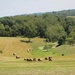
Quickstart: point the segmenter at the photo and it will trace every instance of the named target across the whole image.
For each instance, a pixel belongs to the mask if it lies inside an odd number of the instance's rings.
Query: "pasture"
[[[42,51],[41,47],[42,48],[45,44],[49,44],[45,42],[45,39],[38,38],[34,38],[30,41],[33,41],[29,43],[27,41],[28,39],[27,38],[13,37],[0,37],[0,50],[4,51],[2,52],[4,53],[0,53],[0,75],[74,75],[75,73],[75,48],[74,46],[64,45],[63,45],[59,47],[55,47],[56,43],[54,43],[53,48],[50,49],[46,52]],[[34,61],[28,62],[30,61],[25,61],[24,58],[40,58],[43,60],[41,61]],[[53,61],[49,61],[44,59],[46,57],[48,57],[51,56]],[[16,55],[20,56],[20,59],[16,59],[16,57],[12,54],[15,53],[16,53]],[[32,49],[32,51],[27,52],[28,49]],[[64,54],[64,56],[61,55]]]

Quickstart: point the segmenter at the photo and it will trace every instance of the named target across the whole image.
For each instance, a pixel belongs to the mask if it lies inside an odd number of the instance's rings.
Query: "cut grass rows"
[[[56,62],[33,62],[35,63],[30,62],[16,63],[9,63],[11,62],[7,63],[0,63],[0,75],[11,75],[9,74],[14,75],[74,75],[75,73],[75,64],[72,60],[72,62],[68,61],[70,62],[64,62],[64,61],[62,62],[58,61],[60,62],[54,61]]]

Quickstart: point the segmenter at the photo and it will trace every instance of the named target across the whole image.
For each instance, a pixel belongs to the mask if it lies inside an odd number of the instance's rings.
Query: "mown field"
[[[44,62],[27,62],[21,61],[17,61],[15,62],[4,62],[0,63],[0,75],[74,75],[75,73],[75,61],[56,61],[48,62],[50,61]]]
[[[53,47],[54,48],[52,48],[48,51],[46,52],[42,51],[42,47],[46,44],[49,44],[45,42],[45,39],[38,38],[34,38],[30,40],[33,41],[29,43],[27,42],[28,40],[27,38],[13,37],[0,37],[0,50],[4,51],[3,52],[2,55],[0,52],[0,75],[74,75],[75,73],[75,46],[63,45],[59,47],[56,48],[55,45],[56,47],[56,43],[52,43],[54,44]],[[24,61],[24,58],[35,58],[33,57],[38,58],[42,58],[42,61],[36,61],[32,62],[34,61],[30,62]],[[53,61],[44,60],[45,57],[50,57],[48,56],[52,57],[52,59]],[[16,53],[16,55],[20,56],[20,59],[16,59],[16,57],[12,54],[15,53]],[[34,51],[31,51],[27,52],[28,49],[32,49]],[[64,56],[61,55],[64,54]]]

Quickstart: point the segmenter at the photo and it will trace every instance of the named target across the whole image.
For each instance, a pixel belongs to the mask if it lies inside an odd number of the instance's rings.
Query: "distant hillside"
[[[47,12],[49,14],[53,14],[63,16],[75,16],[75,9],[71,9],[73,10],[65,10],[59,11]]]
[[[71,10],[66,10],[56,11],[43,13],[42,12],[38,13],[32,13],[36,15],[49,14],[53,14],[63,16],[75,16],[75,9],[69,9]]]

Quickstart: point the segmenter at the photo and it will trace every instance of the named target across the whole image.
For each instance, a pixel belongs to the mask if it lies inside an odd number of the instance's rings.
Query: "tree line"
[[[13,16],[0,18],[0,37],[6,36],[9,37],[24,36],[29,38],[29,40],[34,37],[37,37],[38,36],[42,38],[46,38],[46,41],[50,41],[53,42],[57,41],[61,44],[66,42],[64,41],[68,41],[71,45],[71,43],[74,43],[75,35],[75,18],[68,17],[66,16],[59,15],[53,14],[46,13],[39,15],[35,14],[27,15],[23,15]]]

